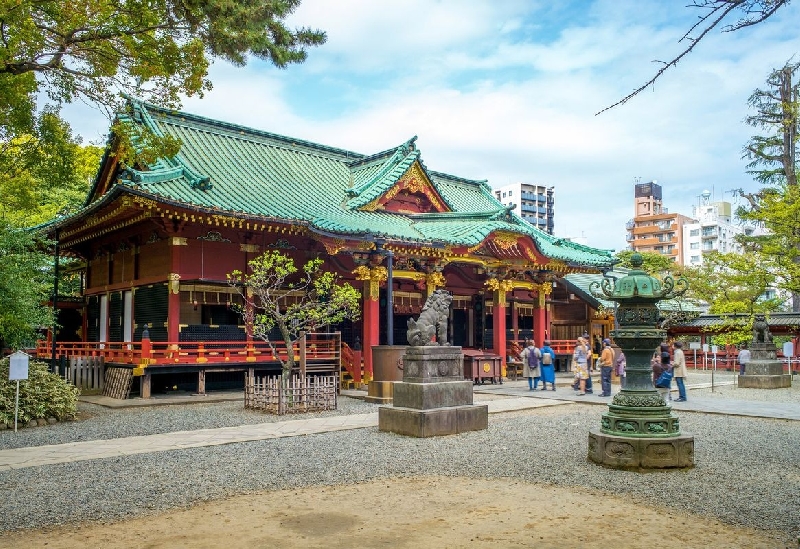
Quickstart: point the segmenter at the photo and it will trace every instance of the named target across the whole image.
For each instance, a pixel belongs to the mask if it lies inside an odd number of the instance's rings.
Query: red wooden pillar
[[[501,289],[493,291],[493,306],[492,310],[493,318],[493,353],[502,357],[504,363],[507,352],[506,329],[506,318],[505,314],[506,304],[506,292]]]
[[[365,382],[370,382],[373,378],[373,364],[372,347],[380,344],[379,335],[380,324],[379,313],[379,281],[373,278],[364,280],[363,301],[362,343],[364,363]]]
[[[173,237],[171,241],[171,271],[169,275],[169,290],[168,309],[167,332],[167,340],[171,342],[175,342],[179,341],[180,323],[180,299],[181,247],[187,244],[186,239],[179,237]]]
[[[512,329],[513,338],[516,342],[520,339],[519,334],[519,328],[518,315],[519,317],[518,308],[512,304],[512,315],[511,313]]]
[[[552,291],[552,283],[546,282],[539,285],[538,289],[537,306],[534,310],[534,339],[537,346],[542,346],[545,340],[549,338],[549,327],[547,315],[546,298]]]
[[[547,327],[546,322],[546,308],[540,305],[540,306],[534,309],[534,328],[533,333],[535,342],[537,346],[542,346],[546,338]]]

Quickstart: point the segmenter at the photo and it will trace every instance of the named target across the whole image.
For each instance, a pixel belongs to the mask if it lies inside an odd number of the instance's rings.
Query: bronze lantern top
[[[632,268],[625,277],[618,279],[606,277],[600,282],[593,282],[590,286],[590,290],[595,296],[621,302],[655,302],[676,297],[684,293],[688,288],[688,284],[685,278],[681,276],[676,279],[669,275],[665,276],[662,280],[651,276],[641,269],[643,262],[641,254],[633,253],[630,260]]]

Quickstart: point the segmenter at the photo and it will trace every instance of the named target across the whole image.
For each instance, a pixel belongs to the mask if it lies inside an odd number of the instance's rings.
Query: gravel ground
[[[685,471],[660,471],[646,474],[606,469],[586,461],[588,431],[598,427],[605,406],[578,404],[490,416],[489,430],[455,436],[417,439],[380,432],[377,428],[130,456],[0,472],[3,496],[0,500],[0,530],[37,527],[87,520],[105,521],[186,506],[201,501],[256,491],[305,486],[345,484],[379,478],[429,475],[515,478],[526,481],[580,487],[631,495],[633,500],[711,515],[731,524],[782,532],[800,538],[800,467],[797,463],[800,434],[800,422],[680,412],[682,431],[694,434],[696,467]],[[4,447],[46,444],[140,434],[282,420],[274,417],[244,411],[240,402],[114,410],[81,404],[84,420],[0,435]],[[691,390],[690,396],[800,402],[800,387],[768,391],[722,387]],[[373,412],[377,406],[343,396],[336,414]]]
[[[12,430],[0,431],[0,449],[14,448],[154,434],[170,432],[276,422],[291,419],[301,419],[337,415],[376,412],[377,406],[361,400],[343,397],[339,399],[337,410],[298,415],[278,416],[245,409],[242,400],[211,403],[168,405],[138,408],[111,409],[83,402],[78,403],[78,420],[41,427],[20,429],[15,435]]]

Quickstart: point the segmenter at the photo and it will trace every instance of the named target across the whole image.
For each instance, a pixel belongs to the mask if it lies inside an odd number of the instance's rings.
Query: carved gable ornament
[[[425,173],[418,162],[414,162],[398,181],[382,195],[366,205],[362,209],[368,211],[380,210],[406,214],[429,213],[439,213],[451,211]]]

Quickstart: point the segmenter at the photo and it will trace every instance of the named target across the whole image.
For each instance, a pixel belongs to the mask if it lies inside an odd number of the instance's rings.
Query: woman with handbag
[[[671,400],[671,386],[673,371],[672,373],[671,357],[668,344],[664,343],[660,347],[659,351],[654,354],[653,365],[653,378],[655,387],[664,399],[664,401]]]

